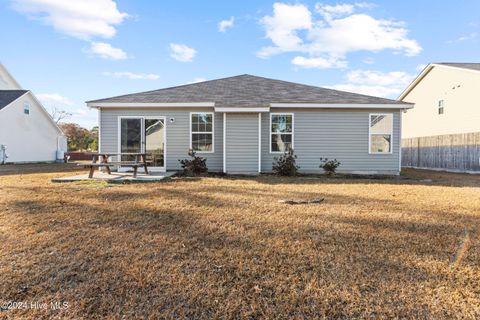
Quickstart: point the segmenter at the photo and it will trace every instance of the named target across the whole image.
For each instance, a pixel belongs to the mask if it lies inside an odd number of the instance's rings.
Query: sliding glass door
[[[146,153],[146,157],[149,162],[149,169],[165,171],[165,117],[121,117],[119,120],[119,153]],[[129,155],[122,155],[122,161],[131,161],[135,160],[135,156]]]
[[[120,118],[120,125],[121,128],[120,133],[120,153],[142,153],[142,118]],[[121,161],[134,161],[134,156],[122,155]]]
[[[151,162],[151,166],[154,168],[164,168],[165,166],[164,152],[165,140],[165,119],[147,118],[144,121],[144,128],[145,152],[147,155],[147,160]]]

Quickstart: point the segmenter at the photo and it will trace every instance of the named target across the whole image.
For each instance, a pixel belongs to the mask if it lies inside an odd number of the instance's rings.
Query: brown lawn
[[[25,174],[0,173],[0,304],[0,317],[45,318],[190,318],[194,319],[231,318],[251,319],[266,318],[345,318],[480,319],[480,176],[407,170],[405,176],[434,181],[306,178],[209,178],[195,179],[179,178],[159,183],[120,185],[110,185],[98,182],[57,184],[48,182],[53,178],[73,172],[37,173],[25,166]],[[325,197],[323,204],[291,205],[278,203],[278,199],[295,198],[308,199]],[[57,302],[69,305],[55,311],[51,304]]]

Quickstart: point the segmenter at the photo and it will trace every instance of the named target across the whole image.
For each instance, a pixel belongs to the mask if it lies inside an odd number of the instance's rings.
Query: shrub
[[[321,165],[318,167],[323,168],[327,175],[330,175],[328,176],[335,174],[336,170],[341,164],[337,159],[330,160],[327,158],[320,158]]]
[[[206,163],[206,159],[205,159],[196,155],[195,151],[194,151],[190,149],[188,153],[188,155],[192,158],[190,159],[179,160],[180,163],[183,169],[185,174],[189,176],[196,176],[200,175],[205,174],[209,171],[208,170]]]
[[[294,149],[289,149],[281,156],[279,158],[275,157],[272,168],[273,172],[276,174],[284,176],[296,176],[297,172],[300,167],[296,165],[296,160],[297,156],[294,153]]]

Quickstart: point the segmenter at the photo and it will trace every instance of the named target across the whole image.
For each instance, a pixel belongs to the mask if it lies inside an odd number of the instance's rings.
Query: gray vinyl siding
[[[166,117],[166,170],[181,170],[178,159],[184,159],[188,157],[188,151],[190,147],[190,112],[212,112],[213,108],[208,108],[204,110],[183,108],[185,109],[136,109],[132,110],[118,109],[101,109],[100,122],[101,130],[100,147],[102,152],[110,152],[114,153],[118,152],[118,119],[122,116],[159,116]],[[207,159],[207,165],[210,171],[219,172],[223,171],[223,113],[214,113],[214,153],[197,153]],[[169,122],[170,117],[175,119],[173,123]]]
[[[228,113],[226,116],[226,164],[227,173],[242,174],[258,174],[258,125],[258,113]]]
[[[400,118],[400,111],[395,110],[313,109],[271,109],[272,112],[294,113],[294,147],[301,173],[324,173],[319,167],[319,157],[336,158],[342,163],[338,170],[339,172],[399,174]],[[178,160],[186,158],[190,143],[190,112],[213,111],[213,108],[198,109],[186,108],[171,110],[173,109],[102,109],[100,113],[100,146],[102,152],[118,153],[118,117],[123,116],[166,116],[166,148],[167,170],[181,170]],[[227,147],[227,172],[249,174],[258,172],[258,113],[227,113]],[[392,154],[369,154],[368,143],[369,113],[393,113],[394,119]],[[207,165],[211,172],[223,172],[223,113],[216,112],[214,119],[214,152],[198,154],[207,159]],[[262,113],[261,162],[262,172],[271,172],[273,159],[278,154],[270,153],[270,113]],[[174,122],[170,124],[169,118],[175,118]]]
[[[323,169],[319,168],[319,157],[335,158],[340,161],[342,165],[338,168],[339,172],[395,174],[399,173],[400,118],[399,110],[368,110],[298,109],[294,110],[288,109],[273,109],[270,111],[281,113],[294,113],[294,149],[301,172],[308,173],[323,173]],[[392,154],[369,154],[369,113],[394,113]],[[271,172],[273,159],[281,155],[270,153],[270,113],[262,113],[262,172]]]

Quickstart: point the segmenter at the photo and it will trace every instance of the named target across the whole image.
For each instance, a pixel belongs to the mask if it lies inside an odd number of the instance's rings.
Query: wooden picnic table
[[[98,153],[91,153],[92,157],[92,162],[87,164],[78,164],[90,169],[89,174],[89,178],[93,178],[93,174],[96,167],[97,168],[104,167],[109,175],[111,174],[110,167],[118,165],[132,167],[134,171],[133,172],[133,177],[136,178],[137,176],[137,171],[138,167],[144,167],[145,173],[148,174],[148,169],[147,167],[148,163],[146,160],[146,153],[109,153],[102,152]],[[133,156],[135,160],[133,161],[122,161],[121,158],[123,156]],[[116,156],[120,157],[118,161],[110,162],[107,160],[112,156]]]

